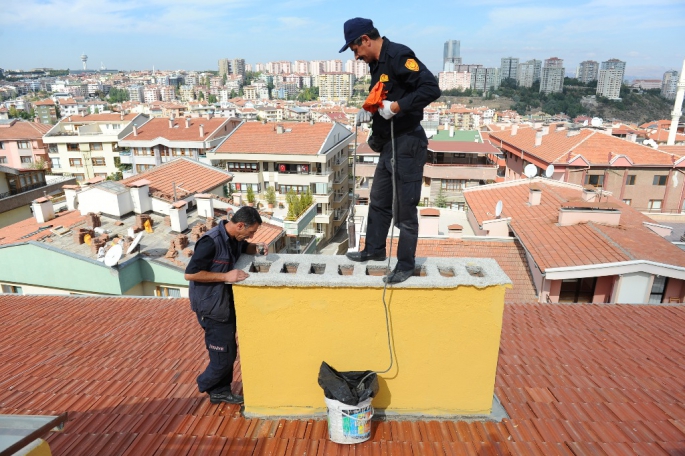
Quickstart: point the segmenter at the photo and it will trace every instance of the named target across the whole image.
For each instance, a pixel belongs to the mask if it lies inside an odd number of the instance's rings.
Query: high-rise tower
[[[454,71],[454,67],[461,64],[460,49],[460,40],[449,40],[444,43],[443,62],[443,71]]]
[[[83,68],[83,70],[86,70],[87,68],[87,63],[88,57],[85,53],[83,54],[82,54],[80,58],[82,62]]]

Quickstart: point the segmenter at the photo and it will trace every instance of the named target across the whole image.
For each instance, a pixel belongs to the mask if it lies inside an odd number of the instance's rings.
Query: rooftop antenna
[[[546,168],[545,174],[546,178],[550,178],[553,176],[554,170],[554,166],[555,165],[551,164]]]
[[[109,267],[112,267],[116,265],[120,259],[123,253],[123,249],[121,244],[116,244],[110,248],[107,252],[104,259],[104,264]]]
[[[529,177],[529,188],[533,178],[536,177],[537,173],[537,167],[533,164],[528,164],[524,169],[524,174],[528,179]]]
[[[84,53],[80,56],[82,62],[84,72],[87,68],[87,64],[88,56]]]

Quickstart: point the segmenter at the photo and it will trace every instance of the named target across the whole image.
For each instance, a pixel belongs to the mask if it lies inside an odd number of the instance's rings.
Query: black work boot
[[[228,392],[209,393],[211,403],[216,404],[223,402],[227,403],[236,404],[241,404],[245,401],[242,395],[232,394],[230,391]]]
[[[376,261],[382,261],[386,259],[385,252],[379,252],[374,254],[370,254],[365,250],[357,252],[350,252],[346,253],[346,257],[351,260],[357,262],[363,262],[371,260]]]
[[[383,277],[383,281],[389,284],[401,283],[406,280],[413,275],[414,271],[412,270],[403,271],[395,269],[387,275]]]

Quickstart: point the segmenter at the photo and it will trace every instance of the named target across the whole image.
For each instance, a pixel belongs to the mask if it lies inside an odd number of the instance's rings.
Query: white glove
[[[371,121],[372,115],[371,113],[363,109],[360,109],[356,115],[356,125],[360,125],[363,123],[367,123]]]
[[[393,102],[387,100],[383,100],[383,107],[378,111],[383,118],[387,120],[390,120],[395,114],[390,108],[390,107]]]

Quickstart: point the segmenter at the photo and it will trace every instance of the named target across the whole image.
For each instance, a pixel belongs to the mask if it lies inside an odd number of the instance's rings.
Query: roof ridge
[[[591,131],[589,135],[576,144],[563,154],[558,157],[554,161],[561,159],[561,157],[570,153],[574,151],[575,149],[595,135],[598,132],[593,130],[594,131]]]
[[[590,228],[601,236],[609,243],[621,252],[625,254],[630,260],[638,260],[635,256],[612,239],[608,235],[598,228],[594,222],[588,220],[587,224]]]

